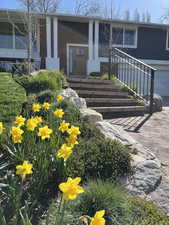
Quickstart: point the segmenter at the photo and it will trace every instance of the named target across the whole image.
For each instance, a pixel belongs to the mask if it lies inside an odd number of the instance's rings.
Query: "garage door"
[[[169,96],[169,71],[165,71],[159,70],[161,71],[157,70],[159,71],[155,72],[155,93],[156,93],[162,96]]]

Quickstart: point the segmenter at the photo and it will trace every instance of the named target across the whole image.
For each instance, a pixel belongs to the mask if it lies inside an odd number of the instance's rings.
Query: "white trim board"
[[[69,47],[87,47],[88,49],[88,44],[84,44],[72,43],[67,43],[66,46],[66,60],[67,72],[67,76],[69,76]]]

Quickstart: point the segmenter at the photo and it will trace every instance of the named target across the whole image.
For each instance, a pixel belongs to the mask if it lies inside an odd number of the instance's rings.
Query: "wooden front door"
[[[86,47],[82,47],[72,46],[70,47],[69,48],[69,75],[74,75],[85,76],[87,73],[87,66],[88,52],[88,48]]]

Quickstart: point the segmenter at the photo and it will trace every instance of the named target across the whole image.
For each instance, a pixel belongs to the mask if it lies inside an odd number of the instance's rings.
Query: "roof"
[[[121,24],[136,25],[140,26],[153,27],[168,28],[169,26],[168,24],[164,24],[148,22],[144,22],[130,21],[126,20],[118,19],[105,18],[97,16],[87,16],[71,14],[57,13],[47,13],[45,16],[55,17],[57,17],[60,19],[67,21],[83,22],[87,22],[90,20],[96,20],[108,23],[114,23]],[[21,14],[25,14],[26,12],[27,11],[20,10],[6,9],[0,8],[0,15],[5,14],[8,12],[10,14],[16,15]],[[39,16],[40,18],[43,17],[44,17],[44,14],[43,13],[35,12],[31,12],[35,15]]]

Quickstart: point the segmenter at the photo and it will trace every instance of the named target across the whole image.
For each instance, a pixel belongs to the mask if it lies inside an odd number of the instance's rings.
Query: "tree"
[[[94,16],[99,15],[101,11],[100,2],[97,0],[98,1],[92,0],[76,0],[74,11],[75,14],[78,15],[90,16]]]
[[[30,11],[32,11],[44,13],[54,13],[58,10],[59,6],[60,0],[29,0]],[[27,10],[27,0],[18,0],[25,9]]]
[[[129,21],[130,19],[130,11],[128,10],[127,9],[124,13],[124,20],[125,20]]]

